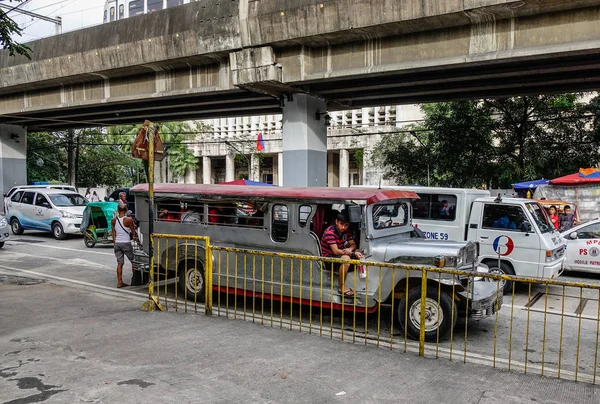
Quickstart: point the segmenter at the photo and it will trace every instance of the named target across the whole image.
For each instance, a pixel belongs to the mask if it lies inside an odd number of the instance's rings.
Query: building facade
[[[282,115],[266,115],[260,116],[215,119],[202,122],[212,130],[197,135],[196,141],[189,145],[199,160],[197,170],[188,172],[183,178],[170,180],[185,183],[198,183],[211,184],[230,181],[243,178],[278,185],[283,184]],[[383,169],[379,167],[374,158],[376,147],[382,136],[395,132],[407,125],[419,122],[423,117],[418,105],[397,105],[344,111],[328,112],[328,122],[327,185],[331,187],[347,187],[353,185],[394,185],[383,178]],[[262,138],[262,150],[257,150],[259,134]]]

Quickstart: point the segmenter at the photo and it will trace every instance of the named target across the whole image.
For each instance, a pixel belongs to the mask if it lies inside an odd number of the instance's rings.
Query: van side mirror
[[[532,232],[532,228],[531,223],[527,221],[523,221],[523,222],[521,225],[521,232],[530,233]]]
[[[361,217],[362,209],[360,205],[350,205],[347,210],[348,212],[349,222],[352,223],[360,223],[361,221]]]
[[[572,232],[569,236],[570,239],[575,240],[578,238],[577,232]]]

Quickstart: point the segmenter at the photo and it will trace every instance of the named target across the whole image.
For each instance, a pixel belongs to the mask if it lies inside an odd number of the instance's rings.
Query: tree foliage
[[[14,20],[8,16],[6,9],[0,9],[0,46],[4,49],[8,50],[10,56],[21,55],[31,59],[30,53],[31,49],[27,45],[21,44],[14,40],[14,36],[22,36],[22,30]],[[13,3],[13,4],[21,1],[22,0],[16,0],[13,2],[13,0],[9,0],[9,3]]]
[[[427,168],[429,164],[431,185],[461,187],[497,187],[508,188],[515,182],[539,178],[552,178],[575,172],[581,167],[596,166],[600,160],[600,124],[597,117],[593,126],[589,114],[600,112],[600,100],[587,104],[581,102],[582,94],[564,94],[559,95],[528,96],[476,101],[461,101],[430,104],[421,107],[425,117],[423,124],[383,138],[377,147],[380,164],[385,167],[387,177],[404,184],[409,183],[427,184]]]

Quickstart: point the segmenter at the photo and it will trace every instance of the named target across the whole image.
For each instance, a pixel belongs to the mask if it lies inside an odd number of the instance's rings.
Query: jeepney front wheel
[[[180,293],[186,298],[191,301],[204,302],[205,298],[205,287],[204,266],[201,261],[187,260],[180,263],[178,267],[178,284]]]
[[[439,290],[439,303],[438,300],[438,288],[434,287],[428,287],[427,292],[425,308],[425,341],[430,342],[434,342],[445,338],[457,322],[456,304],[452,306],[452,298],[443,290]],[[403,298],[399,300],[397,308],[397,317],[403,330],[406,327],[407,336],[415,340],[419,340],[421,323],[421,286],[410,289]]]

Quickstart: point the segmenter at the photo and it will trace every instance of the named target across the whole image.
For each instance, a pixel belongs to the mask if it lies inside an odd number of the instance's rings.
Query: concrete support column
[[[317,118],[317,113],[326,113],[326,104],[324,100],[305,94],[293,94],[292,100],[286,101],[283,110],[283,186],[326,186],[327,174],[327,133],[324,117]]]
[[[211,158],[207,156],[203,156],[203,184],[211,184],[212,172],[212,163]]]
[[[260,161],[258,156],[256,153],[252,153],[254,154],[251,154],[250,165],[249,179],[253,181],[260,181]]]
[[[196,184],[196,171],[198,170],[187,170],[184,180],[184,183],[189,184]]]
[[[234,181],[235,179],[235,162],[234,157],[227,154],[225,158],[226,162],[226,172],[225,181],[227,182]]]
[[[282,187],[283,183],[283,153],[281,152],[277,154],[277,185]]]
[[[349,187],[349,150],[345,149],[340,150],[339,173],[339,187]]]
[[[7,125],[0,125],[0,188],[3,194],[7,192],[15,185],[27,185],[26,157],[27,141],[27,132],[25,128],[19,126]],[[44,164],[53,164],[50,162],[44,162]]]

